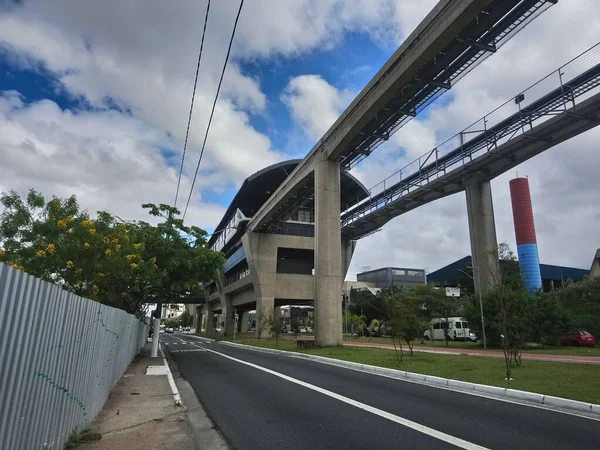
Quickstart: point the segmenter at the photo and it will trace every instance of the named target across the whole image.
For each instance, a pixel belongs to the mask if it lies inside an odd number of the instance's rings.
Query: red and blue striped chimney
[[[518,257],[520,266],[520,271],[526,290],[532,293],[541,289],[542,285],[537,244],[528,178],[515,178],[509,182],[510,188]]]

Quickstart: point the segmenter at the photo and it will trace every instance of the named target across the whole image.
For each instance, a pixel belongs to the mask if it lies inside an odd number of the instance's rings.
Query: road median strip
[[[242,344],[226,341],[220,341],[224,344],[259,352],[283,355],[294,358],[305,359],[335,366],[416,383],[435,387],[439,387],[467,393],[473,393],[497,399],[517,400],[534,406],[541,405],[570,412],[584,413],[600,417],[600,405],[520,390],[486,385],[456,380],[440,377],[359,363],[309,354]]]

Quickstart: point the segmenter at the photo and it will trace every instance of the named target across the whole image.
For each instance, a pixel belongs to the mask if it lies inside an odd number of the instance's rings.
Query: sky
[[[32,187],[49,197],[76,194],[82,206],[91,212],[105,209],[126,219],[149,219],[140,205],[147,202],[173,204],[206,8],[204,0],[107,0],[100,2],[73,0],[0,0],[0,191],[15,190],[23,195]],[[245,177],[275,162],[304,156],[436,2],[426,0],[246,0],[187,216],[185,222],[213,230]],[[463,79],[425,113],[408,123],[352,173],[369,188],[593,45],[600,37],[600,10],[593,0],[563,0],[547,11]],[[497,237],[516,249],[508,181],[517,174],[529,177],[541,263],[588,268],[600,240],[600,192],[595,181],[600,170],[600,129],[594,129],[551,149],[492,181]],[[359,241],[347,278],[351,279],[365,267],[400,266],[435,270],[470,253],[465,195],[461,193],[426,205],[390,221],[380,232]],[[232,0],[211,2],[211,6],[178,204],[185,207],[239,2]]]

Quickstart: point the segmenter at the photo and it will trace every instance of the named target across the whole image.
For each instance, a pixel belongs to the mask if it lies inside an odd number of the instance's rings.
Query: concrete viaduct
[[[434,148],[435,157],[418,162],[418,177],[392,184],[394,189],[378,193],[369,192],[347,172],[394,132],[457,82],[481,61],[491,55],[525,25],[558,1],[528,0],[441,0],[303,159],[272,166],[247,179],[209,242],[212,248],[224,252],[228,258],[222,279],[209,284],[206,302],[201,308],[208,335],[214,332],[213,314],[220,311],[224,320],[224,333],[231,336],[234,326],[234,309],[239,312],[255,309],[270,313],[282,305],[314,303],[316,344],[320,346],[342,345],[341,288],[358,238],[380,227],[392,218],[425,203],[462,190],[466,192],[473,261],[480,271],[476,289],[485,292],[493,287],[499,271],[497,259],[494,255],[497,246],[490,181],[493,177],[559,142],[597,125],[600,100],[594,96],[577,105],[565,106],[562,114],[548,121],[560,122],[560,127],[537,124],[533,107],[520,113],[517,128],[524,130],[519,138],[511,139],[497,131],[490,135],[486,132],[482,143],[466,149],[462,141],[459,154],[440,155]],[[556,102],[545,108],[545,114],[555,114]],[[565,85],[561,91],[563,101],[570,87]],[[443,166],[443,171],[432,172],[432,161],[436,169]],[[528,119],[529,128],[525,131],[523,118]]]

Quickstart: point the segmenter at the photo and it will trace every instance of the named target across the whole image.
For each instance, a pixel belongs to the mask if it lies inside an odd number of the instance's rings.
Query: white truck
[[[431,329],[424,331],[424,339],[429,340],[446,340],[444,339],[462,341],[476,341],[477,339],[476,335],[470,330],[469,325],[466,319],[461,317],[449,317],[447,318],[436,318],[431,320]]]

